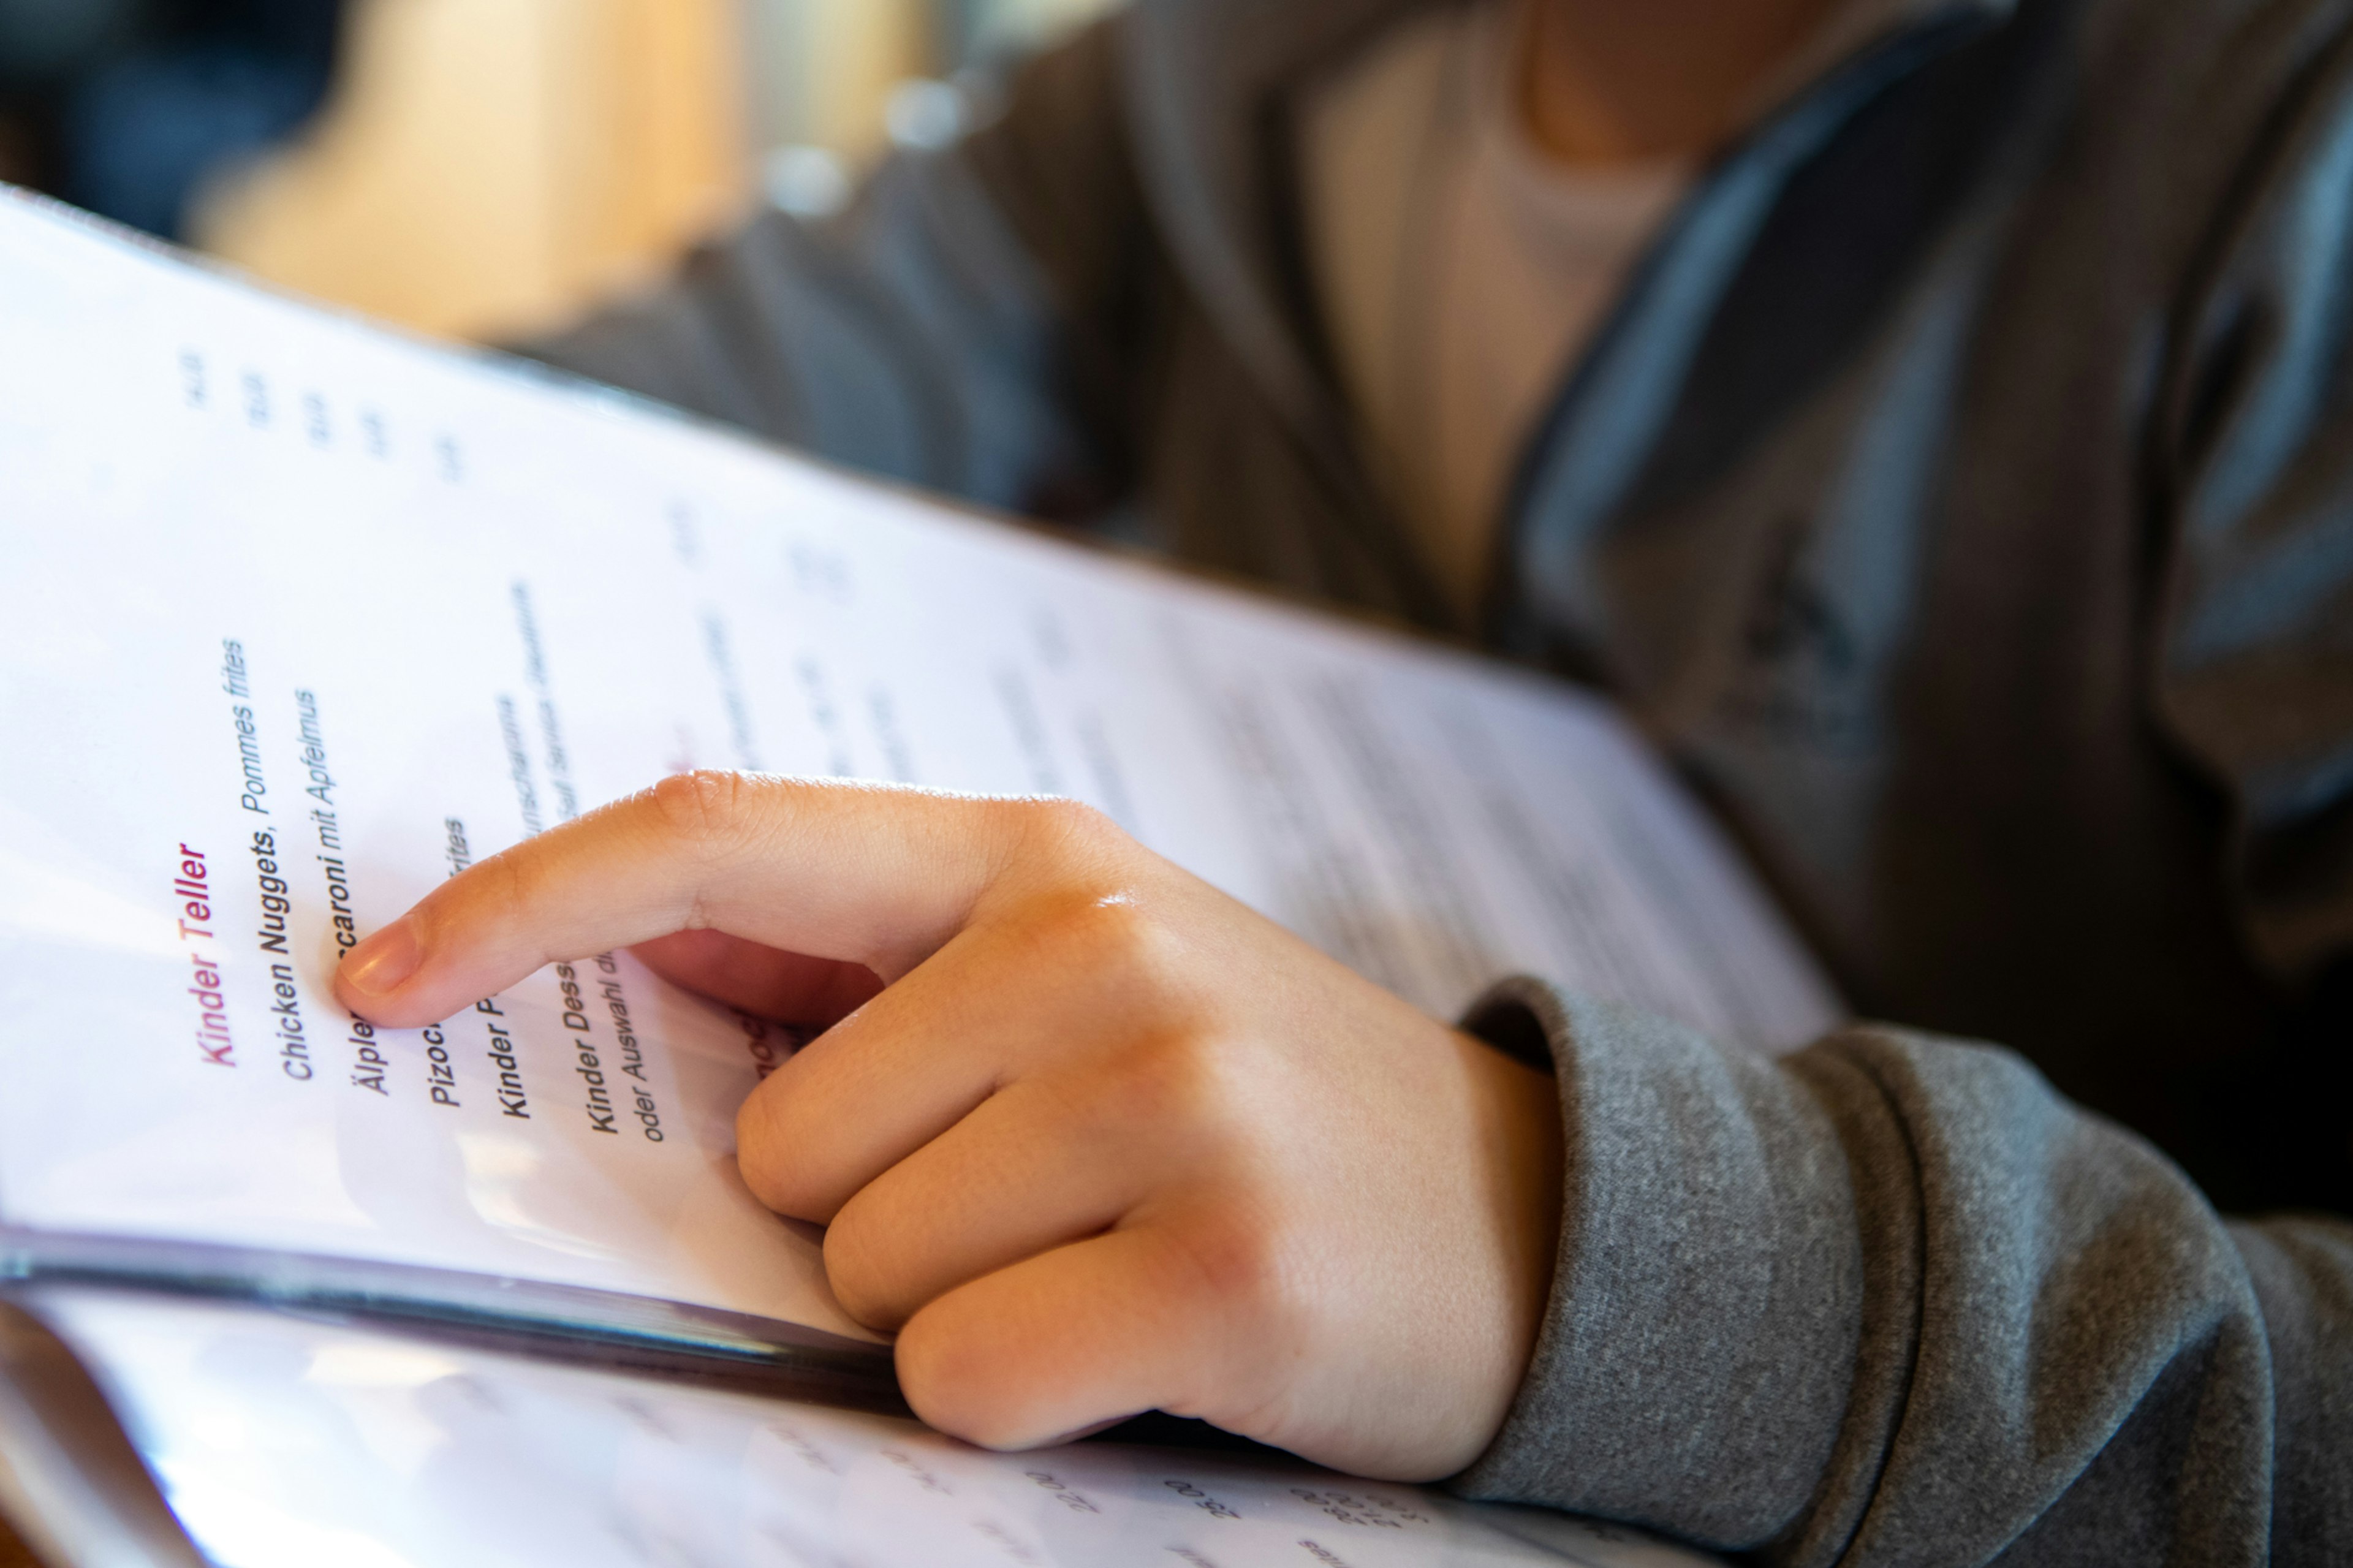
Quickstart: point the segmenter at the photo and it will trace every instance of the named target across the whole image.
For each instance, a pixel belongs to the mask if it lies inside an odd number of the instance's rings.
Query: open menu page
[[[1356,1480],[1298,1463],[1098,1443],[1013,1454],[989,1453],[899,1420],[406,1339],[237,1308],[63,1291],[32,1303],[89,1365],[195,1544],[221,1568],[480,1568],[559,1563],[580,1568],[1706,1568],[1704,1559],[1630,1531],[1533,1510],[1472,1505],[1419,1488]]]
[[[708,765],[1083,797],[1155,847],[1441,1016],[1504,973],[1531,971],[1770,1049],[1829,1024],[1835,999],[1716,834],[1606,707],[1565,687],[969,517],[602,395],[391,336],[206,273],[23,197],[0,196],[1,731],[12,739],[0,804],[0,1223],[26,1230],[220,1243],[622,1291],[861,1334],[825,1291],[816,1234],[763,1212],[734,1173],[731,1122],[739,1101],[794,1046],[778,1031],[668,988],[622,953],[556,966],[430,1030],[377,1031],[332,1005],[324,982],[343,950],[458,868],[675,770]]]

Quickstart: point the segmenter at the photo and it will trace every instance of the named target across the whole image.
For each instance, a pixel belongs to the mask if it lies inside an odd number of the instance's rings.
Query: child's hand
[[[1546,1296],[1559,1198],[1558,1114],[1548,1079],[1432,1020],[1071,805],[702,773],[677,777],[471,868],[351,952],[335,983],[348,1006],[387,1026],[421,1026],[512,984],[542,964],[634,942],[660,972],[751,1011],[838,1023],[762,1083],[739,1117],[742,1170],[754,1193],[783,1213],[829,1223],[824,1255],[837,1296],[860,1321],[897,1332],[899,1375],[914,1409],[938,1428],[995,1447],[1037,1445],[1150,1408],[1193,1415],[1362,1475],[1426,1479],[1461,1468],[1488,1444],[1522,1375]]]

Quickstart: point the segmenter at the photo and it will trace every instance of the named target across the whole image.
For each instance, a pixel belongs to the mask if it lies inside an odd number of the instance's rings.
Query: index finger
[[[398,920],[357,944],[340,963],[333,985],[340,1002],[373,1022],[395,1027],[429,1024],[509,986],[551,961],[576,958],[685,930],[714,929],[800,954],[866,963],[887,982],[913,966],[963,927],[1033,822],[1019,808],[1041,804],[892,786],[713,772],[682,773],[512,847],[442,884]]]

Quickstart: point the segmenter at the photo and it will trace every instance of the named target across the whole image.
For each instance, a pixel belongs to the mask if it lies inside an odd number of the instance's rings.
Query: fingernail
[[[404,919],[376,931],[350,951],[340,965],[340,974],[351,989],[367,996],[383,996],[400,987],[418,968],[424,954],[408,921]]]

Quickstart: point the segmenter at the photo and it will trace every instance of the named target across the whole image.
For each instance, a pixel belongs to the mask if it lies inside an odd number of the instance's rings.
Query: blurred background
[[[659,274],[698,237],[731,225],[763,201],[814,216],[840,205],[861,169],[892,145],[934,146],[956,136],[984,104],[994,74],[1118,0],[0,0],[0,179],[28,184],[154,234],[209,250],[268,279],[440,335],[489,339],[532,331]]]

